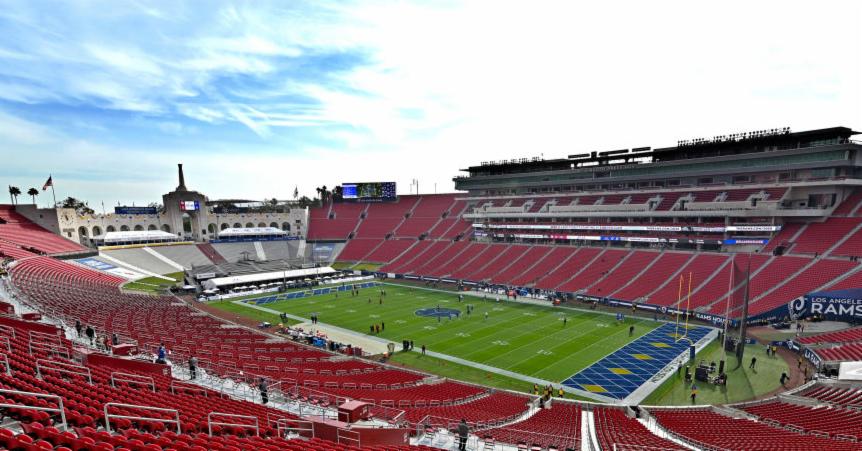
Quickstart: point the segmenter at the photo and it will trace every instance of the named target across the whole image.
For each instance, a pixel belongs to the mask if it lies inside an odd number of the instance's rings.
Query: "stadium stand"
[[[793,248],[793,252],[799,254],[813,254],[817,255],[822,254],[839,241],[851,234],[851,232],[862,224],[862,218],[845,218],[836,217],[827,219],[821,223],[812,223],[807,226],[804,234],[799,237]]]
[[[642,424],[634,418],[628,416],[623,409],[606,407],[594,407],[593,413],[596,435],[602,450],[613,450],[615,444],[623,444],[622,449],[650,449],[673,450],[683,450],[687,449],[669,440],[661,438],[653,434]]]
[[[214,248],[212,244],[208,243],[198,243],[196,245],[201,252],[209,259],[212,264],[218,264],[227,263],[227,260]]]
[[[110,249],[100,251],[101,255],[109,257],[120,261],[134,268],[138,268],[154,274],[160,275],[178,272],[177,268],[156,257],[148,252],[143,248],[129,248],[127,249]]]
[[[862,436],[862,411],[835,406],[822,406],[814,407],[797,405],[775,400],[747,406],[742,409],[764,421],[776,422],[781,425],[798,428],[807,433],[826,433],[829,437],[844,438],[850,438],[857,442]]]
[[[579,449],[580,445],[582,407],[577,404],[568,403],[564,401],[556,401],[548,408],[542,409],[525,420],[509,424],[503,427],[488,429],[479,433],[488,443],[490,438],[497,442],[515,444],[526,449],[537,446],[543,450],[553,446],[557,449]]]
[[[848,388],[833,387],[826,385],[817,385],[804,391],[801,396],[815,399],[837,405],[846,406],[862,406],[862,387]]]
[[[32,253],[47,254],[53,254],[84,251],[86,249],[78,244],[61,237],[39,226],[14,210],[14,206],[8,205],[0,205],[0,240],[14,246],[29,248]],[[18,252],[7,248],[11,252]]]
[[[849,344],[842,344],[834,347],[818,349],[814,351],[825,361],[857,361],[862,360],[862,343],[851,343]]]
[[[734,450],[773,451],[819,449],[841,451],[858,449],[858,444],[814,435],[807,435],[777,426],[772,426],[748,419],[728,417],[705,408],[692,408],[688,409],[651,409],[650,411],[661,426],[685,441],[709,449],[713,448]]]
[[[257,254],[253,242],[239,242],[237,243],[218,243],[212,244],[213,247],[220,256],[230,263],[238,262],[242,260],[246,257],[250,259],[256,259]]]
[[[155,246],[150,249],[181,265],[185,268],[190,268],[194,266],[207,265],[212,263],[210,259],[195,245],[177,245],[173,246]]]
[[[832,343],[843,343],[862,342],[862,326],[834,332],[830,332],[794,339],[803,344]]]

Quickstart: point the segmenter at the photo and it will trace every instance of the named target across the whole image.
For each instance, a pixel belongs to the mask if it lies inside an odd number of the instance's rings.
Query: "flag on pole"
[[[47,190],[48,187],[53,187],[52,175],[51,177],[49,174],[49,177],[45,183],[42,188],[43,191]]]
[[[296,199],[297,198],[299,194],[298,190],[298,186],[295,186],[295,189],[293,195],[294,199]]]

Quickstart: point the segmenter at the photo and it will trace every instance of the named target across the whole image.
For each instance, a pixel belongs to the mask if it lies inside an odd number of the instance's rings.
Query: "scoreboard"
[[[396,182],[371,182],[369,183],[346,183],[342,184],[342,195],[345,200],[392,200],[396,199]]]
[[[183,211],[196,211],[200,210],[200,206],[198,201],[180,201],[180,210]]]

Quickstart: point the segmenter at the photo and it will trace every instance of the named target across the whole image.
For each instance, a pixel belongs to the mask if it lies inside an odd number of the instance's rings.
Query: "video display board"
[[[396,197],[396,182],[371,182],[369,183],[346,183],[342,184],[342,194],[344,199],[351,200],[394,200]]]

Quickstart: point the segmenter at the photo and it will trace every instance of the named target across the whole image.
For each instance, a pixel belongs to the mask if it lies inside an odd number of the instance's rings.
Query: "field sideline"
[[[619,324],[612,315],[567,309],[506,302],[504,295],[498,304],[490,294],[487,300],[465,294],[463,302],[459,302],[457,293],[427,290],[419,287],[386,284],[382,288],[387,292],[381,305],[380,287],[361,290],[358,297],[351,296],[349,292],[276,302],[264,304],[268,308],[307,318],[317,312],[320,322],[369,334],[371,324],[386,324],[379,336],[400,344],[401,340],[413,340],[417,350],[424,344],[430,350],[522,374],[556,382],[562,381],[605,356],[657,327],[662,323],[643,319],[627,319]],[[460,310],[460,316],[453,319],[417,316],[415,312],[420,309],[434,309],[438,307]],[[236,313],[247,315],[249,308],[222,301],[211,305]],[[634,336],[628,337],[629,325],[635,325]],[[466,314],[467,304],[475,306],[471,315]],[[562,316],[567,317],[567,324],[563,325]]]

